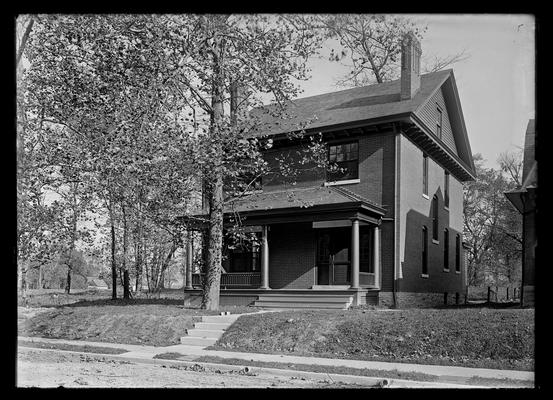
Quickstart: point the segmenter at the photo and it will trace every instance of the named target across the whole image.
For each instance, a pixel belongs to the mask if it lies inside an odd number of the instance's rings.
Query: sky
[[[420,25],[428,28],[421,42],[423,57],[445,56],[465,51],[469,58],[452,66],[454,73],[470,143],[473,154],[481,153],[486,161],[485,166],[497,168],[499,155],[505,151],[516,151],[518,147],[523,147],[525,130],[529,119],[534,118],[535,108],[535,23],[533,15],[488,14],[471,15],[465,14],[413,14],[404,16],[411,18]],[[335,62],[331,62],[321,57],[310,60],[311,79],[301,84],[304,91],[299,97],[305,97],[344,89],[334,86],[335,79],[342,75],[346,68]]]

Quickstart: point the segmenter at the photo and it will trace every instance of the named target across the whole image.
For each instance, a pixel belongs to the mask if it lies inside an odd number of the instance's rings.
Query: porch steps
[[[194,323],[194,328],[186,330],[186,336],[181,337],[180,341],[182,345],[199,346],[204,348],[214,344],[223,334],[226,329],[236,321],[240,314],[234,315],[208,316],[202,316],[201,322]]]
[[[254,303],[254,307],[281,309],[346,309],[353,303],[353,296],[346,294],[297,294],[275,293],[260,295]]]

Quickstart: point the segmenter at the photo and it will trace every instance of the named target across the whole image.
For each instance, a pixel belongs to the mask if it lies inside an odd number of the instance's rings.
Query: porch
[[[381,223],[385,209],[354,193],[339,187],[313,187],[304,189],[264,192],[237,199],[225,211],[225,226],[236,231],[235,215],[240,214],[241,230],[245,235],[240,236],[240,242],[225,242],[220,285],[221,295],[232,296],[250,293],[252,301],[270,301],[266,296],[274,291],[273,299],[279,297],[287,301],[300,303],[302,298],[310,294],[314,300],[317,296],[353,296],[352,304],[363,304],[366,293],[381,290]],[[191,261],[187,269],[187,291],[200,289],[205,276],[198,266],[192,271]],[[277,294],[277,290],[296,290],[293,296]],[[252,239],[242,242],[247,235]],[[330,293],[337,290],[342,293]],[[206,229],[200,226],[197,230]]]

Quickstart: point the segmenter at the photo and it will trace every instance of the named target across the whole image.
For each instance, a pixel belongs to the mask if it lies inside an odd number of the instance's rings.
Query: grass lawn
[[[101,291],[91,291],[69,294],[42,291],[29,296],[28,301],[30,308],[20,307],[18,314],[18,332],[20,336],[36,336],[40,337],[117,343],[162,346],[178,344],[181,336],[185,335],[186,329],[193,327],[193,323],[199,321],[202,315],[218,315],[220,312],[203,310],[196,308],[182,306],[182,298],[178,298],[174,291],[158,298],[148,298],[142,297],[129,300],[110,300],[111,292]],[[244,307],[221,307],[220,311],[230,311],[232,314],[257,311],[255,309]]]
[[[288,311],[242,316],[224,334],[211,349],[299,355],[365,360],[463,366],[471,367],[523,370],[534,370],[534,309],[476,309],[417,309],[388,311],[360,310],[338,311]]]

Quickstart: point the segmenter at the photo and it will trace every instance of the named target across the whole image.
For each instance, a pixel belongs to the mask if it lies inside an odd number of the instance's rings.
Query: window
[[[422,252],[421,250],[422,258],[422,274],[427,276],[428,272],[428,240],[427,227],[423,225],[422,232]]]
[[[424,195],[428,195],[428,157],[429,156],[425,155],[423,157],[423,193]]]
[[[449,174],[446,170],[444,176],[444,205],[447,209],[449,206]]]
[[[234,240],[231,238],[224,237],[224,258],[221,264],[226,272],[254,272],[260,270],[260,257],[259,234],[250,234],[249,238],[241,238]]]
[[[433,240],[438,240],[438,227],[439,223],[438,216],[438,199],[437,195],[434,195],[432,202],[432,211],[431,209],[432,217],[432,236]]]
[[[460,272],[461,251],[461,239],[459,234],[457,234],[456,237],[456,252],[455,265],[456,271]]]
[[[444,231],[444,269],[449,270],[449,230],[446,228]]]
[[[348,143],[344,143],[332,145],[329,146],[328,156],[328,160],[331,166],[335,166],[339,169],[335,171],[329,171],[327,175],[327,181],[341,181],[345,180],[358,179],[358,142],[350,142]]]
[[[442,137],[442,116],[443,114],[441,109],[438,105],[437,107],[436,124],[436,136],[441,139]]]

